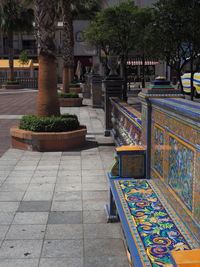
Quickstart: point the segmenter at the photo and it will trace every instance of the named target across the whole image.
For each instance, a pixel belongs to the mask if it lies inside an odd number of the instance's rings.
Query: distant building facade
[[[93,57],[97,55],[96,49],[91,47],[84,41],[83,36],[83,31],[87,28],[89,24],[89,20],[74,20],[73,25],[74,23],[74,47],[75,65],[78,60],[80,60],[83,66],[92,66],[93,61]],[[36,62],[37,62],[37,48],[36,39],[34,33],[26,34],[28,33],[18,33],[14,35],[13,45],[14,49],[14,59],[19,59],[19,54],[23,51],[27,51],[29,58]],[[56,48],[57,61],[58,71],[58,79],[61,80],[62,74],[62,70],[63,62],[62,58],[63,50],[63,37],[64,39],[63,30],[63,26],[62,22],[58,22],[56,30],[56,42],[55,40]],[[8,59],[8,41],[6,37],[0,34],[0,59]],[[5,70],[3,75],[6,75]],[[27,77],[27,71],[26,74],[24,73]],[[1,65],[0,68],[1,70]],[[1,77],[1,72],[0,75]]]

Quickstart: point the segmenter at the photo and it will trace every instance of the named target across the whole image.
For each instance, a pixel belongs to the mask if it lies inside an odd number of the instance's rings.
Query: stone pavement
[[[11,126],[15,125],[18,123],[18,119],[24,114],[31,114],[35,112],[35,105],[37,93],[37,91],[33,90],[11,90],[3,91],[1,88],[0,93],[0,158],[6,150],[10,147],[10,136],[9,131]]]
[[[87,145],[84,149],[66,152],[48,152],[42,153],[9,149],[0,159],[0,259],[0,267],[83,267],[129,267],[128,263],[120,223],[107,224],[104,207],[108,199],[108,186],[106,178],[106,174],[113,159],[113,149],[111,139],[103,136],[103,120],[104,112],[100,109],[92,109],[90,105],[77,108],[62,108],[62,112],[70,112],[78,115],[81,123],[86,124],[88,129],[87,140]]]

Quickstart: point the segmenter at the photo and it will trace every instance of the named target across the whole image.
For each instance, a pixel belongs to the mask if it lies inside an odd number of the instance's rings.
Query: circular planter
[[[84,99],[80,98],[59,98],[59,102],[61,107],[80,107],[82,104],[82,100]]]
[[[19,84],[4,84],[0,87],[3,89],[22,89],[23,87]]]
[[[73,92],[77,93],[81,93],[82,92],[82,88],[80,87],[74,88],[76,87],[68,89],[70,90],[70,93]]]
[[[82,147],[85,145],[86,141],[86,136],[87,130],[85,125],[80,125],[80,128],[77,130],[65,132],[36,132],[28,131],[20,129],[16,126],[11,127],[10,131],[11,137],[11,144],[13,148],[28,150],[37,151],[63,151],[70,150],[76,148]]]

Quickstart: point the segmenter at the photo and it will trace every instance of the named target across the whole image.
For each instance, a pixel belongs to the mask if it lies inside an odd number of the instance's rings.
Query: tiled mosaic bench
[[[136,179],[129,176],[131,172],[127,170],[132,167],[132,171],[135,170],[134,166],[139,168],[136,172],[137,176],[135,177],[139,178],[138,170],[143,166],[143,162],[145,159],[145,152],[144,147],[135,147],[124,147],[116,149],[119,157],[118,166],[118,173],[109,173],[108,177],[110,185],[110,203],[107,207],[108,219],[109,222],[116,221],[119,217],[126,239],[128,248],[131,255],[132,262],[135,267],[144,267],[154,266],[152,267],[169,266],[200,266],[200,259],[196,259],[199,257],[193,257],[196,262],[194,265],[175,265],[177,255],[176,252],[190,250],[194,252],[199,246],[194,237],[184,225],[168,202],[152,180],[150,179]],[[134,162],[132,157],[130,163],[128,158],[134,155],[137,163]],[[137,161],[137,153],[139,153],[140,159],[141,160]],[[200,255],[200,250],[197,250],[197,255]],[[184,257],[187,262],[188,255]],[[126,172],[122,169],[125,165]],[[141,178],[142,178],[144,173],[142,171]],[[143,161],[141,159],[142,154],[143,156]],[[128,178],[124,178],[123,174]]]

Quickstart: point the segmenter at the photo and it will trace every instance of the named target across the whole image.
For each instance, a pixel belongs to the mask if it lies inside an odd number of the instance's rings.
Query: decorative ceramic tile
[[[156,267],[171,263],[170,258],[170,251],[186,250],[198,248],[198,246],[180,220],[176,215],[174,211],[168,204],[163,197],[161,193],[153,184],[155,183],[144,180],[125,180],[113,181],[118,194],[128,223],[132,233],[133,233],[133,237],[141,258],[145,266],[151,266]]]
[[[152,154],[153,168],[158,172],[159,176],[163,178],[163,168],[164,150],[163,152],[164,146],[164,132],[162,128],[155,124],[153,125],[152,142],[153,142],[152,147]]]
[[[170,136],[169,141],[170,148],[169,153],[169,164],[168,183],[180,198],[183,202],[189,209],[192,212],[193,191],[194,169],[194,150],[193,150],[185,144],[173,136]]]

